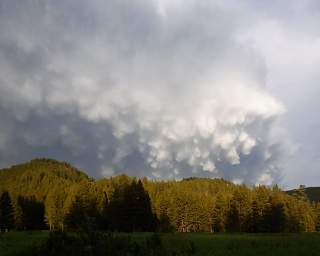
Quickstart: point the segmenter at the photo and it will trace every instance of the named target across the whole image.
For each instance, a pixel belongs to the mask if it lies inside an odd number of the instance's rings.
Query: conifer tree
[[[230,203],[230,208],[227,217],[227,221],[226,225],[227,231],[232,232],[239,232],[240,230],[240,213],[239,209],[240,209],[239,203],[235,200],[233,198]]]
[[[252,203],[251,210],[251,215],[248,222],[248,231],[251,232],[256,233],[260,231],[261,231],[262,212],[262,209],[259,208],[259,205],[257,201],[255,199]]]
[[[218,195],[215,205],[213,213],[213,228],[214,232],[225,232],[226,230],[226,219],[227,207],[227,203],[225,199],[224,199],[222,195]]]
[[[314,205],[315,212],[316,216],[316,231],[318,231],[319,233],[320,229],[320,203],[318,203]]]
[[[94,182],[88,181],[81,181],[79,184],[71,188],[70,192],[71,192],[66,203],[67,204],[66,209],[65,218],[65,222],[69,228],[73,229],[80,228],[84,226],[89,222],[94,225],[98,225],[100,221],[101,217],[101,212],[98,207],[102,205],[99,201],[104,193],[98,189]]]
[[[4,192],[3,192],[0,198],[0,230],[2,229],[9,230],[13,228],[14,227],[14,223],[13,214],[14,211],[9,193],[6,191]]]
[[[44,213],[44,204],[36,200],[34,196],[29,197],[25,197],[19,196],[18,199],[18,204],[21,210],[21,219],[22,229],[27,230],[32,230],[41,229],[45,228]]]
[[[144,189],[141,181],[136,182],[134,179],[131,184],[126,186],[123,188],[116,188],[112,198],[111,198],[108,211],[108,215],[109,221],[113,230],[124,231],[154,231],[156,227],[156,217],[152,212],[149,195]]]

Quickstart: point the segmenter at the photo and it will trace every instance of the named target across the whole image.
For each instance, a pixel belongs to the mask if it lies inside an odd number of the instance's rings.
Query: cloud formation
[[[223,1],[190,1],[186,3],[133,0],[129,1],[110,0],[106,1],[25,1],[3,0],[0,5],[0,115],[2,120],[0,126],[0,162],[1,166],[37,156],[48,156],[66,160],[83,168],[96,177],[126,172],[131,175],[146,176],[153,178],[179,178],[193,176],[222,177],[236,182],[259,183],[270,183],[279,181],[283,162],[288,152],[285,138],[276,135],[279,128],[276,120],[285,110],[284,106],[266,90],[266,68],[264,60],[258,51],[244,43],[240,36],[249,19],[243,13],[247,7],[239,6],[232,8]]]

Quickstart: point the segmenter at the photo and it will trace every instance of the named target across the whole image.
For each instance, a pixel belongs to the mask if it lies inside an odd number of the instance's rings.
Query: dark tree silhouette
[[[1,230],[5,230],[7,231],[13,228],[14,227],[14,223],[13,214],[14,211],[9,193],[6,191],[4,192],[3,192],[0,198],[0,232]]]
[[[240,219],[239,204],[236,200],[232,200],[230,204],[230,209],[227,218],[227,231],[232,232],[239,232],[240,230]]]
[[[263,229],[260,231],[267,232],[281,232],[285,231],[285,221],[286,219],[284,205],[282,202],[274,202],[273,203],[272,198],[270,198],[263,217],[262,225]]]
[[[114,230],[129,232],[134,231],[154,231],[156,227],[156,217],[152,212],[150,200],[148,193],[145,190],[140,180],[137,183],[134,179],[131,184],[121,188],[116,188],[116,189],[110,202],[108,212],[108,218],[110,222],[110,228]]]
[[[215,207],[213,211],[213,231],[216,232],[224,232],[225,230],[225,224],[226,207],[226,203],[222,196],[220,195],[218,195]]]
[[[82,199],[78,196],[77,195],[74,202],[73,202],[69,212],[66,217],[65,222],[66,223],[68,228],[75,229],[82,228],[89,223],[92,223],[90,224],[96,226],[99,224],[100,220],[100,216],[97,208],[95,204],[92,202],[85,200]]]
[[[163,232],[172,232],[174,231],[174,227],[170,222],[170,220],[167,214],[163,213],[161,214],[160,214],[158,227],[158,231]]]
[[[255,233],[259,232],[261,228],[260,229],[261,221],[261,215],[258,203],[256,200],[254,200],[251,207],[252,209],[251,215],[250,217],[248,231]]]
[[[29,230],[39,230],[45,228],[44,214],[45,210],[44,205],[42,202],[37,201],[35,197],[33,196],[29,197],[25,197],[19,196],[18,199],[18,207],[20,207],[21,211],[21,219],[22,229]]]

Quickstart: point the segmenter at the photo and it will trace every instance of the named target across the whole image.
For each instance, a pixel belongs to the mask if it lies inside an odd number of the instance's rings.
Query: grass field
[[[30,231],[26,232],[18,232],[0,233],[0,256],[14,255],[17,254],[27,248],[37,243],[40,243],[48,237],[49,232],[47,231]]]
[[[303,234],[192,234],[165,234],[161,235],[164,245],[169,248],[182,248],[192,242],[196,249],[196,255],[207,256],[205,255],[216,256],[226,256],[230,255],[249,256],[254,255],[263,256],[267,255],[278,256],[313,256],[320,255],[320,234],[315,233]],[[14,232],[0,235],[0,256],[7,256],[14,255],[35,243],[39,243],[48,237],[48,232],[41,231],[35,232]],[[130,235],[134,241],[141,242],[150,235],[150,233],[135,233]]]
[[[164,241],[168,246],[177,245],[182,241],[191,241],[195,244],[197,255],[206,256],[204,255],[224,256],[231,255],[248,256],[255,255],[262,256],[267,255],[278,256],[283,256],[287,255],[293,256],[310,255],[320,255],[320,234],[267,234],[207,234],[179,234],[177,235],[169,235],[165,236]]]

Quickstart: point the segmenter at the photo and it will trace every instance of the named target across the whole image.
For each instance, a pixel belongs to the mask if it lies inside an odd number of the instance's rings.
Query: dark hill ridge
[[[304,192],[307,198],[312,202],[320,202],[320,187],[305,187],[304,190]],[[293,195],[297,193],[299,189],[288,190],[287,192],[289,195]]]
[[[309,188],[305,188],[305,192],[310,201],[319,202],[320,202],[320,187],[307,187]]]

